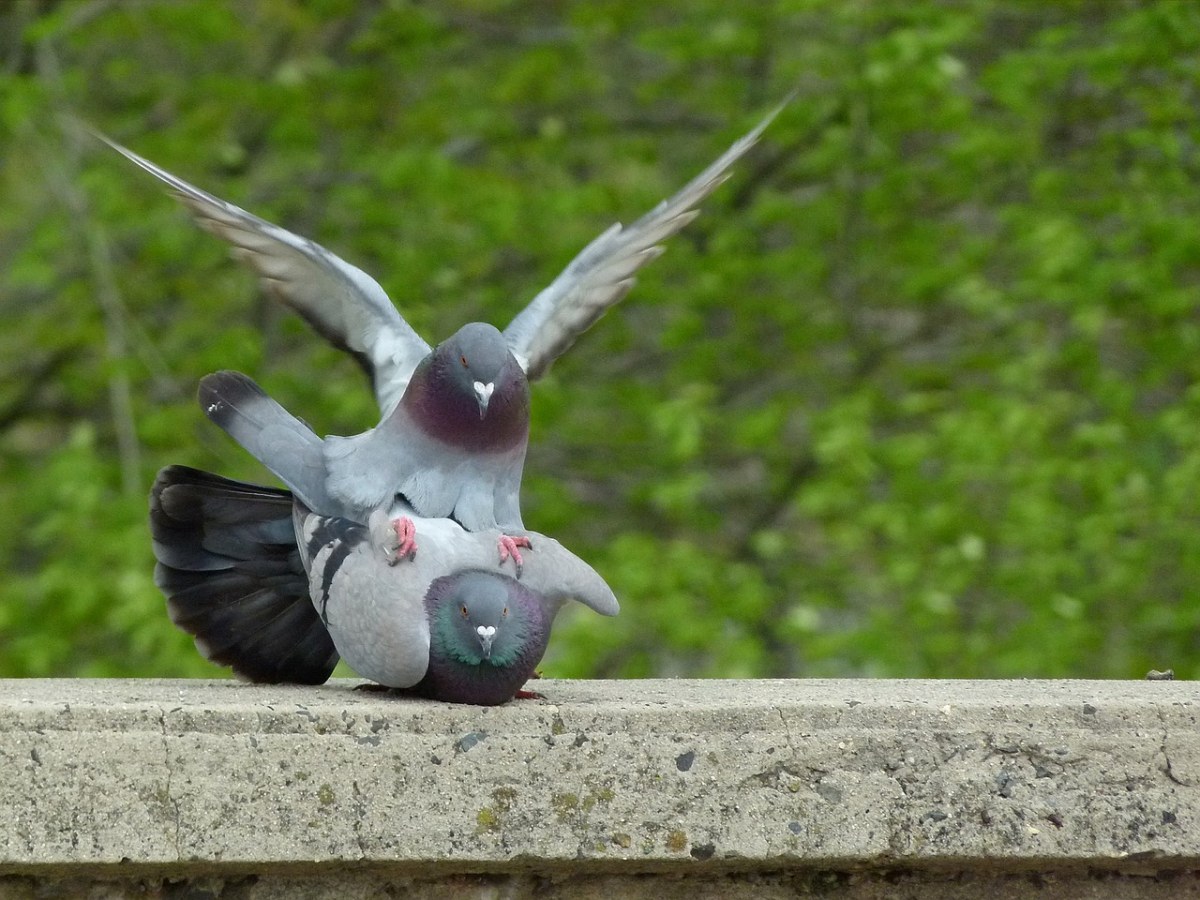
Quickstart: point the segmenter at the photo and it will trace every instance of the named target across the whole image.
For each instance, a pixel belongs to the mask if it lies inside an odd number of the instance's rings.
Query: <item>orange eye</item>
[[[502,611],[502,617],[507,617],[509,611],[507,607],[504,607]]]
[[[469,365],[465,356],[461,356],[460,361],[463,367],[467,367]]]
[[[468,618],[469,614],[467,609],[465,605],[460,608],[461,615],[464,619]]]

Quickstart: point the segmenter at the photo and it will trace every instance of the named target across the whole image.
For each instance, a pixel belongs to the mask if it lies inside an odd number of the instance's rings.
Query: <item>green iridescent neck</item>
[[[509,616],[492,647],[492,653],[488,659],[484,659],[479,644],[462,633],[457,620],[458,608],[456,604],[443,603],[434,611],[431,632],[431,652],[467,666],[488,666],[502,668],[515,664],[527,642],[528,631],[526,614],[517,604],[511,607]]]

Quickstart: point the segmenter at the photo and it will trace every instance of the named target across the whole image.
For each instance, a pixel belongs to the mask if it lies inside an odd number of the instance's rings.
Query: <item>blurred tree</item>
[[[374,404],[354,366],[260,296],[252,278],[148,179],[65,124],[75,113],[184,177],[323,244],[376,275],[416,328],[435,341],[473,317],[502,325],[603,226],[639,215],[710,161],[796,84],[801,94],[738,173],[621,304],[538,383],[523,501],[528,524],[559,537],[608,577],[624,604],[615,622],[580,614],[561,623],[546,668],[553,675],[1138,676],[1153,665],[1200,676],[1200,256],[1197,252],[1200,6],[1168,0],[1050,3],[790,0],[733,7],[723,2],[554,4],[533,0],[417,5],[402,0],[85,2],[19,0],[0,6],[0,417],[0,675],[214,675],[169,622],[153,583],[144,498],[157,467],[177,461],[252,480],[270,478],[202,418],[193,401],[198,377],[219,367],[245,370],[322,432],[354,433],[374,424]]]

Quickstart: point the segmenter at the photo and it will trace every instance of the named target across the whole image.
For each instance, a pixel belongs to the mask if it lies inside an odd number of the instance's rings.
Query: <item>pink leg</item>
[[[397,543],[390,555],[389,564],[394,565],[402,559],[412,560],[415,556],[417,549],[415,538],[415,525],[409,517],[402,516],[391,521],[390,525],[396,536]]]
[[[521,547],[531,549],[532,545],[528,537],[502,535],[498,540],[499,562],[501,566],[511,558],[516,569],[517,579],[521,576],[523,569],[523,558],[519,551]]]
[[[546,698],[538,692],[530,689],[527,686],[515,692],[514,699],[537,700],[545,700]],[[534,670],[529,676],[529,681],[542,678],[540,671]]]

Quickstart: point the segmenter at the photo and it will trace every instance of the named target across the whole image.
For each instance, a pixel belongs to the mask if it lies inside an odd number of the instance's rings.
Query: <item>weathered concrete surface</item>
[[[233,682],[9,680],[0,684],[0,897],[73,896],[78,885],[99,877],[143,896],[179,896],[177,878],[212,897],[437,896],[621,896],[683,897],[795,896],[810,892],[852,897],[1032,896],[1050,890],[1060,897],[1200,897],[1200,688],[1189,682],[1005,681],[542,681],[544,699],[488,708],[445,705],[354,691],[352,680],[315,688],[249,686]]]

